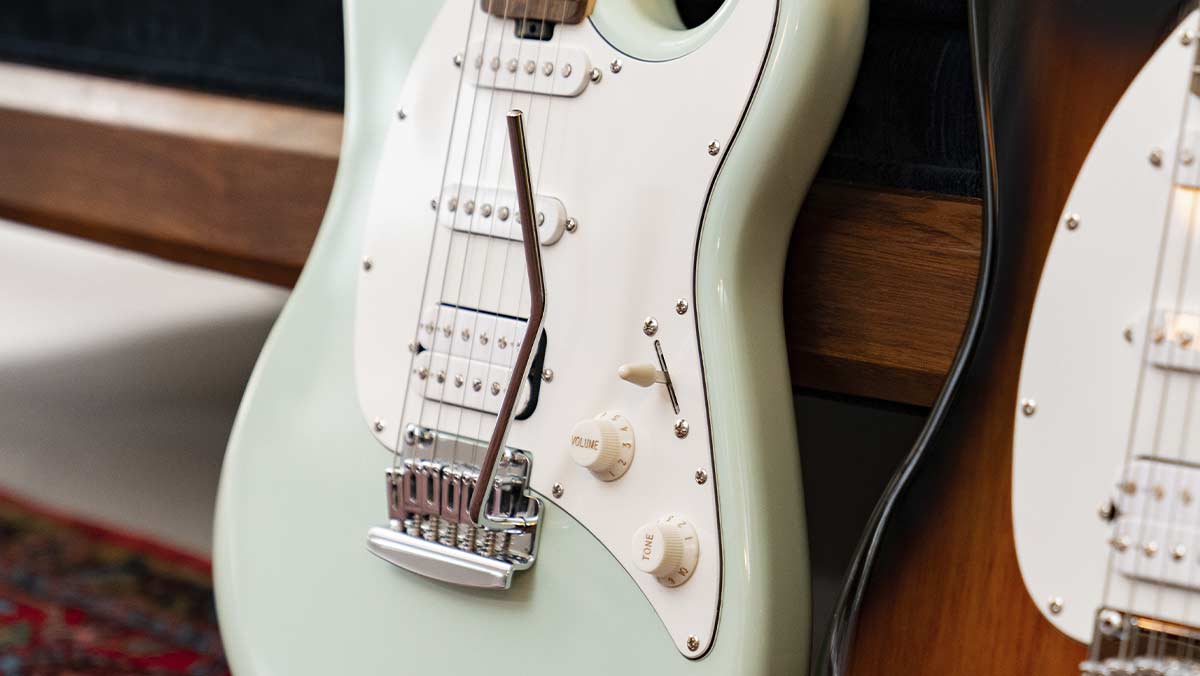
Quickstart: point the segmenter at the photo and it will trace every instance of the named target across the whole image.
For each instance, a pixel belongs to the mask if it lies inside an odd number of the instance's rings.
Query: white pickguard
[[[574,96],[549,96],[482,88],[472,85],[473,54],[456,67],[453,56],[479,44],[514,45],[512,22],[475,20],[469,37],[465,30],[474,0],[449,1],[427,37],[396,107],[406,113],[392,124],[374,191],[364,257],[371,261],[359,280],[355,356],[359,398],[364,417],[383,446],[395,450],[398,430],[410,421],[487,440],[495,417],[423,401],[414,389],[404,403],[411,354],[407,351],[420,315],[431,239],[436,261],[454,241],[450,258],[471,263],[451,268],[442,298],[522,316],[528,303],[520,244],[514,241],[454,235],[443,224],[435,238],[433,200],[444,200],[442,185],[513,186],[503,115],[514,107],[524,110],[535,193],[557,198],[580,226],[543,249],[547,302],[547,366],[554,379],[543,383],[536,414],[511,426],[507,444],[533,455],[532,488],[574,516],[618,559],[658,613],[681,653],[702,655],[713,639],[721,587],[720,537],[703,376],[694,307],[679,315],[676,300],[693,298],[693,272],[698,233],[710,185],[747,105],[773,31],[775,2],[740,1],[720,32],[687,56],[664,62],[641,62],[614,51],[590,24],[558,27],[551,42],[521,41],[520,65],[532,59],[539,67],[563,51],[585,55],[603,76]],[[638,526],[669,514],[685,515],[694,525],[701,541],[699,564],[688,583],[670,589],[633,566],[631,539]],[[631,469],[619,481],[601,482],[571,461],[567,443],[573,424],[603,411],[618,412],[632,422],[638,448]],[[663,386],[643,390],[617,378],[620,364],[655,362],[653,339],[660,339],[682,407],[676,416]],[[442,176],[457,93],[461,88],[448,173]],[[382,476],[393,454],[380,452],[380,524],[385,521]],[[443,277],[438,268],[423,305],[435,303]],[[652,339],[643,333],[643,320],[653,316],[660,327]],[[678,417],[691,425],[686,439],[674,434]],[[713,140],[722,147],[714,157],[707,149]],[[563,486],[562,498],[551,497],[554,484]],[[608,65],[615,57],[623,61],[618,73]],[[700,641],[700,649],[686,647],[692,635]],[[538,557],[555,557],[554,550],[543,549]],[[698,483],[698,470],[711,478]]]
[[[1197,425],[1195,403],[1188,412],[1189,392],[1200,376],[1147,364],[1132,444],[1130,436],[1149,316],[1153,305],[1174,309],[1183,269],[1189,268],[1180,307],[1195,313],[1200,306],[1200,232],[1187,237],[1198,194],[1172,185],[1184,181],[1183,148],[1199,151],[1191,134],[1180,129],[1200,130],[1200,99],[1189,91],[1197,43],[1183,36],[1198,26],[1195,12],[1168,37],[1123,96],[1093,146],[1068,199],[1045,264],[1027,336],[1015,415],[1013,459],[1013,528],[1020,567],[1029,593],[1048,621],[1078,641],[1090,641],[1096,610],[1105,605],[1196,626],[1200,624],[1200,597],[1176,586],[1131,581],[1131,576],[1110,570],[1112,526],[1097,516],[1098,506],[1117,495],[1116,485],[1128,453],[1200,463],[1200,429],[1184,439],[1187,418]],[[1160,551],[1145,564],[1188,567],[1185,576],[1200,581],[1200,543],[1187,542],[1187,555],[1177,562],[1166,555],[1173,542],[1156,543]],[[1167,237],[1158,301],[1152,300],[1164,229]],[[1066,227],[1071,215],[1078,215],[1077,228]],[[1147,159],[1160,148],[1161,163]],[[1190,240],[1190,263],[1183,253]],[[1134,533],[1132,547],[1143,546]]]

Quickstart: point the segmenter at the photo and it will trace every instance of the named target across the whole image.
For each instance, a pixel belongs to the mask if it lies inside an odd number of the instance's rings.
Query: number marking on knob
[[[624,417],[614,413],[604,412],[592,419],[581,421],[574,426],[569,438],[569,451],[573,460],[603,481],[613,481],[623,476],[630,466],[633,460],[635,449],[632,427]]]

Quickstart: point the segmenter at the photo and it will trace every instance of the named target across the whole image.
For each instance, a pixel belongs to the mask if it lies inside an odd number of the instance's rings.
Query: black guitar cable
[[[837,601],[818,665],[818,673],[827,676],[842,676],[846,674],[861,604],[880,545],[896,504],[924,459],[931,441],[940,430],[947,414],[957,395],[980,338],[993,286],[997,249],[994,143],[988,91],[988,76],[985,58],[987,51],[987,28],[984,21],[986,9],[979,0],[969,0],[969,27],[978,121],[980,125],[984,195],[984,205],[978,280],[971,308],[961,341],[942,388],[920,433],[878,500],[856,549]]]

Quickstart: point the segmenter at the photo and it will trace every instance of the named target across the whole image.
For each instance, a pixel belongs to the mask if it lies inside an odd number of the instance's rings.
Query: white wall
[[[242,391],[260,347],[287,294],[282,289],[171,263],[0,221],[0,490],[204,556],[211,550],[211,515],[224,445]]]

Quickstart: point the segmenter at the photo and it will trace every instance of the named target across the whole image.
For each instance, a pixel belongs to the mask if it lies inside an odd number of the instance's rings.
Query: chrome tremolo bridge
[[[1195,628],[1103,607],[1097,614],[1089,659],[1080,664],[1081,676],[1200,676],[1200,631]]]
[[[526,492],[531,459],[523,452],[505,448],[486,499],[488,527],[478,526],[469,516],[469,503],[479,487],[480,468],[477,463],[486,446],[483,442],[462,439],[409,425],[406,439],[414,448],[442,448],[442,454],[464,461],[408,458],[384,474],[390,526],[374,528],[368,533],[368,549],[374,554],[402,568],[438,580],[466,586],[503,589],[510,587],[513,571],[529,568],[536,558],[537,542],[536,531],[541,502]]]
[[[541,331],[545,308],[545,291],[522,112],[515,110],[506,115],[530,298],[530,309],[505,388],[495,385],[504,394],[496,411],[497,419],[487,443],[409,424],[403,442],[414,454],[386,473],[389,526],[368,531],[368,550],[398,567],[435,579],[470,587],[508,589],[514,571],[531,567],[536,557],[540,502],[527,492],[532,459],[525,453],[506,447],[508,425],[516,414],[521,385],[530,373],[534,346]]]

